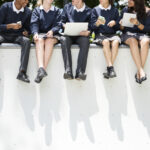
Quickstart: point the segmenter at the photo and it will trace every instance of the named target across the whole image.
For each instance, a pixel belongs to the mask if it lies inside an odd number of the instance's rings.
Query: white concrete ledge
[[[91,45],[89,53],[86,74],[87,72],[87,78],[86,82],[73,80],[74,81],[67,81],[63,79],[63,75],[64,71],[62,55],[59,45],[55,47],[52,57],[47,70],[48,75],[39,86],[34,81],[37,71],[37,65],[35,52],[33,46],[31,49],[28,72],[31,82],[30,84],[23,83],[17,80],[16,77],[18,72],[20,57],[20,47],[9,44],[9,45],[2,44],[0,47],[0,128],[0,150],[59,150],[63,149],[68,150],[142,150],[150,150],[150,65],[150,56],[149,54],[145,68],[147,74],[148,80],[141,85],[138,85],[135,81],[134,76],[136,72],[136,68],[131,56],[130,51],[127,47],[120,47],[118,56],[115,64],[115,68],[117,73],[117,78],[108,80],[104,79],[102,73],[105,71],[106,65],[101,47]],[[76,61],[78,54],[78,46],[72,48],[73,70],[75,73]]]

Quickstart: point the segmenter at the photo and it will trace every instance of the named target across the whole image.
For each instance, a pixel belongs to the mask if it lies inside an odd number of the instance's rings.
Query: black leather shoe
[[[137,72],[135,75],[135,79],[137,83],[141,84],[141,82],[137,75]]]
[[[17,77],[17,79],[27,83],[30,83],[30,80],[29,80],[27,75],[25,74],[27,73],[21,72],[20,71]]]
[[[73,75],[71,71],[67,71],[66,73],[65,71],[63,78],[64,76],[64,80],[65,79],[71,80],[74,79]]]
[[[44,67],[43,69],[42,67],[38,69],[37,77],[36,77],[34,81],[37,83],[40,83],[44,77],[48,76],[47,75],[46,70],[45,72]]]
[[[110,67],[109,68],[109,78],[113,78],[116,77],[116,73],[113,66],[112,66]]]
[[[109,79],[109,72],[108,71],[104,73],[103,74],[104,78]]]
[[[140,79],[140,83],[141,83],[146,80],[147,80],[147,75],[145,73],[145,76],[141,78]]]
[[[116,77],[116,73],[113,66],[109,66],[111,67],[107,67],[107,71],[104,73],[103,74],[104,78],[106,78],[107,79]]]
[[[75,79],[78,80],[86,80],[86,75],[84,73],[80,72],[78,73],[76,73]]]

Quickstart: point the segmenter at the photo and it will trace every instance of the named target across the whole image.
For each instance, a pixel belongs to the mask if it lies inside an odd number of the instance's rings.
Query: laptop
[[[64,35],[73,36],[79,36],[81,31],[87,31],[88,29],[88,23],[86,22],[87,23],[83,22],[79,22],[81,23],[66,23],[64,33]]]

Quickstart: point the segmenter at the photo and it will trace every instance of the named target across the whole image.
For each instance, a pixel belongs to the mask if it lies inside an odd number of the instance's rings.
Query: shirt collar
[[[51,6],[51,7],[47,12],[51,11],[49,10],[54,11],[54,6]],[[44,10],[43,5],[41,5],[40,8],[42,10]]]
[[[20,12],[24,12],[24,8],[23,7],[19,10],[17,9],[15,5],[15,1],[13,1],[13,11],[17,13],[18,15]]]
[[[84,4],[83,7],[79,9],[75,6],[74,5],[74,10],[76,10],[78,12],[83,12],[84,11],[86,6],[84,2]]]
[[[110,10],[111,9],[111,5],[110,5],[106,8],[105,8],[100,4],[99,6],[101,9],[107,11],[105,10]]]

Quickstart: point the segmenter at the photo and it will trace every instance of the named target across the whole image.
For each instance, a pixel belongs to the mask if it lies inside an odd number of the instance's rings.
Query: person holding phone
[[[35,80],[36,83],[40,83],[45,76],[46,78],[47,74],[46,69],[48,65],[50,58],[51,57],[54,45],[58,42],[58,36],[55,36],[58,34],[59,28],[59,23],[61,15],[61,13],[60,9],[57,8],[52,5],[53,1],[54,0],[39,0],[38,3],[39,6],[34,9],[32,14],[31,21],[31,30],[36,47],[36,53],[38,64],[39,69],[36,77]]]
[[[84,0],[72,0],[72,3],[70,3],[66,4],[63,10],[62,17],[61,15],[62,29],[66,28],[65,27],[65,24],[68,22],[88,22],[89,24],[89,29],[85,31],[79,32],[81,33],[77,36],[68,36],[66,35],[61,37],[61,41],[60,39],[61,44],[63,57],[65,70],[64,77],[64,79],[73,79],[74,77],[72,71],[72,64],[71,49],[71,45],[75,43],[76,44],[78,44],[80,48],[78,57],[77,66],[76,72],[75,79],[80,80],[86,80],[86,75],[85,75],[87,60],[89,48],[89,44],[90,26],[90,21],[91,9],[85,5]]]
[[[146,12],[145,1],[143,0],[128,0],[128,6],[123,9],[121,13],[121,17],[120,23],[123,33],[121,37],[122,42],[123,42],[128,45],[129,45],[132,56],[137,68],[137,73],[135,74],[135,78],[136,82],[140,84],[147,79],[146,72],[145,74],[144,68],[148,54],[149,48],[150,39],[148,35],[149,32],[150,34],[150,14],[147,10]],[[133,25],[133,27],[123,27],[122,24],[122,19],[123,15],[126,11],[126,13],[131,13],[136,14],[137,17],[135,18],[131,18],[130,21]]]
[[[96,40],[95,38],[94,43],[98,44],[103,46],[103,50],[107,65],[106,73],[103,73],[104,77],[105,78],[107,79],[116,77],[116,73],[113,66],[117,55],[118,53],[118,47],[120,42],[121,44],[121,40],[119,36],[115,34],[117,33],[116,32],[119,28],[119,14],[118,10],[114,7],[113,6],[113,0],[99,0],[99,5],[94,8],[93,7],[91,18],[91,27],[94,31],[96,35]]]
[[[30,27],[31,10],[27,7],[26,7],[28,3],[28,0],[16,0],[12,2],[7,2],[3,4],[0,8],[0,44],[3,43],[15,43],[20,44],[22,48],[21,51],[21,64],[19,70],[19,72],[17,78],[19,80],[29,83],[30,81],[26,73],[28,64],[30,49],[30,40],[28,37],[30,30],[29,25]]]

